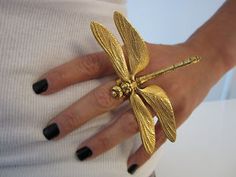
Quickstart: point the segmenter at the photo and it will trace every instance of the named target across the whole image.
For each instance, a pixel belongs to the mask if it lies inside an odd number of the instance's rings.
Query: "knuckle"
[[[187,94],[189,93],[189,92],[183,89],[180,89],[174,96],[174,92],[171,93],[171,98],[172,98],[171,102],[174,112],[176,120],[176,123],[177,127],[181,124],[182,124],[184,120],[188,117],[194,108],[195,102],[195,100],[193,100],[192,95]]]
[[[147,161],[147,160],[151,158],[152,154],[147,153],[147,151],[146,151],[144,146],[143,145],[136,151],[135,155],[138,161],[142,162],[142,163]]]
[[[148,154],[144,149],[144,152],[142,154],[142,159],[146,161],[147,160],[151,158],[151,154]]]
[[[55,68],[57,69],[55,69],[51,71],[47,74],[47,80],[49,80],[51,85],[57,85],[55,84],[59,82],[61,83],[62,81],[66,81],[67,79],[66,73],[61,71],[62,70]]]
[[[159,146],[165,143],[167,139],[165,135],[163,130],[162,130],[157,133],[156,134],[156,140],[157,144],[156,142],[156,148],[157,148],[161,147]]]
[[[110,94],[110,90],[108,88],[104,87],[100,87],[99,90],[97,90],[93,91],[94,97],[98,106],[101,108],[106,110],[113,107],[115,103],[114,97],[113,99]]]
[[[77,117],[74,113],[70,112],[65,112],[65,114],[64,112],[62,116],[64,119],[64,123],[63,123],[65,131],[69,131],[75,129],[77,126],[78,128],[78,123],[79,123],[78,119],[78,115]]]
[[[138,124],[135,118],[135,117],[132,112],[129,112],[121,116],[120,122],[121,120],[122,129],[123,131],[129,134],[134,134],[138,132],[139,130]]]
[[[181,98],[182,99],[177,100],[177,102],[175,108],[176,115],[178,118],[179,119],[184,119],[189,115],[190,111],[191,110],[194,108],[191,108],[191,104],[189,104],[189,99],[188,97],[183,95]]]
[[[91,55],[87,55],[86,58],[81,61],[79,66],[79,70],[83,72],[85,74],[89,76],[94,76],[92,75],[100,76],[98,75],[102,74],[103,70],[103,64],[101,58],[98,54],[89,54]]]
[[[107,136],[102,136],[104,137],[99,138],[100,148],[102,148],[104,150],[110,149],[111,146],[112,148],[112,144],[110,140]]]

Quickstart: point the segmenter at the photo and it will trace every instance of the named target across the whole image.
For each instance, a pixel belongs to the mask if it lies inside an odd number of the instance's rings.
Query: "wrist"
[[[223,6],[217,11],[213,17],[209,20],[192,35],[186,42],[191,44],[197,49],[204,53],[207,58],[211,58],[215,62],[220,62],[223,73],[225,73],[236,65],[236,36],[235,29],[236,31],[235,19],[234,21],[236,15],[235,10],[236,1],[233,0],[225,2]]]
[[[203,58],[202,62],[204,66],[209,71],[207,72],[212,72],[212,76],[214,83],[218,81],[227,71],[233,67],[233,63],[229,62],[231,61],[231,56],[224,48],[220,46],[212,40],[210,36],[206,36],[199,34],[195,34],[188,39],[185,43],[188,46],[192,49],[195,53]]]

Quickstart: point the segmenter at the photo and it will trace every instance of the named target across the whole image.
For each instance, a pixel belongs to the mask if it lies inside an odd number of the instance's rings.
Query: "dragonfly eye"
[[[115,86],[113,87],[112,88],[112,92],[111,92],[113,97],[116,98],[121,98],[123,95],[123,91],[122,90],[119,86]]]
[[[132,90],[130,83],[124,82],[126,83],[122,83],[120,86],[122,90],[123,94],[127,95],[125,96],[131,95],[129,94],[133,91]]]

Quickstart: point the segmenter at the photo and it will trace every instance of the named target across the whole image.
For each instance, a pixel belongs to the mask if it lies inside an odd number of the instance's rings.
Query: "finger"
[[[79,82],[92,79],[97,78],[108,75],[114,72],[110,62],[107,56],[104,52],[98,52],[100,53],[95,53],[76,58],[71,61],[70,61],[51,70],[41,76],[36,83],[34,83],[32,87],[35,93],[38,94],[47,95],[53,93],[62,89],[69,86]]]
[[[54,138],[57,137],[57,139],[62,137],[66,135],[72,131],[78,128],[85,123],[95,117],[101,114],[111,110],[115,108],[122,102],[123,102],[123,98],[119,99],[117,99],[113,98],[111,92],[111,88],[116,84],[115,81],[109,81],[109,82],[103,85],[96,88],[89,93],[84,96],[79,100],[74,103],[50,121],[48,125],[43,131],[44,136],[49,140]]]
[[[143,145],[141,145],[137,151],[129,157],[128,162],[128,171],[130,174],[134,174],[137,169],[141,166],[149,159],[150,159],[151,155],[147,153]],[[157,123],[156,128],[156,151],[166,140],[166,138],[164,133],[161,128],[159,123]]]
[[[119,144],[125,140],[132,136],[138,132],[138,125],[136,121],[132,111],[130,111],[132,110],[128,111],[123,114],[110,125],[89,139],[82,143],[76,152],[76,154],[79,160],[84,160],[88,158],[93,158],[111,149],[118,144]]]

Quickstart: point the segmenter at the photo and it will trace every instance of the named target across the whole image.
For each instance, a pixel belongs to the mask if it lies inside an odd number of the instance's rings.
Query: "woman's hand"
[[[145,84],[156,84],[165,90],[172,104],[174,110],[177,126],[178,127],[186,120],[191,113],[207,94],[210,89],[222,76],[227,71],[236,65],[236,24],[234,21],[236,16],[235,9],[236,1],[228,0],[216,14],[196,32],[185,43],[171,46],[163,45],[148,44],[150,55],[150,64],[140,75],[153,72],[176,63],[190,56],[197,55],[201,56],[203,59],[200,63],[183,68],[150,81]],[[58,139],[63,137],[95,117],[106,112],[114,109],[125,100],[115,99],[111,96],[111,88],[115,85],[115,81],[110,81],[105,84],[95,89],[67,108],[49,122],[47,127],[42,131],[47,139]],[[84,81],[114,74],[112,67],[105,54],[102,52],[80,57],[53,69],[40,77],[39,81],[33,85],[34,91],[38,94],[47,95],[58,91],[70,85]],[[114,121],[103,130],[81,144],[79,149],[76,153],[79,159],[82,160],[95,157],[103,153],[137,133],[139,129],[134,116],[132,110],[128,110],[120,116],[116,117]],[[150,158],[142,145],[136,152],[129,157],[128,162],[128,173],[134,173],[137,168]],[[166,138],[158,122],[156,128],[156,150],[165,142]]]
[[[147,74],[179,62],[190,56],[197,55],[202,55],[203,59],[200,63],[192,65],[167,74],[146,83],[146,85],[155,84],[165,90],[172,104],[176,119],[177,127],[181,125],[188,117],[194,109],[203,99],[214,84],[215,84],[225,71],[223,60],[219,56],[216,60],[213,55],[206,56],[203,52],[189,42],[172,46],[162,45],[148,44],[150,55],[150,63],[146,69],[138,75]],[[111,96],[111,89],[116,83],[112,80],[100,86],[84,96],[79,100],[74,103],[51,120],[43,131],[45,137],[49,140],[62,138],[71,132],[97,116],[114,109],[124,101],[123,99],[116,99]],[[46,95],[51,94],[73,84],[88,80],[115,74],[107,56],[102,52],[80,57],[53,69],[40,77],[39,81],[33,85],[34,91],[38,94]],[[81,144],[76,153],[80,160],[84,160],[88,158],[93,158],[107,151],[139,132],[139,128],[131,108],[118,117],[114,117],[116,120],[111,124],[101,131]],[[150,157],[146,152],[142,145],[136,152],[129,157],[128,162],[128,172],[133,173],[140,166],[147,161]],[[156,150],[167,140],[158,122],[156,125]]]

